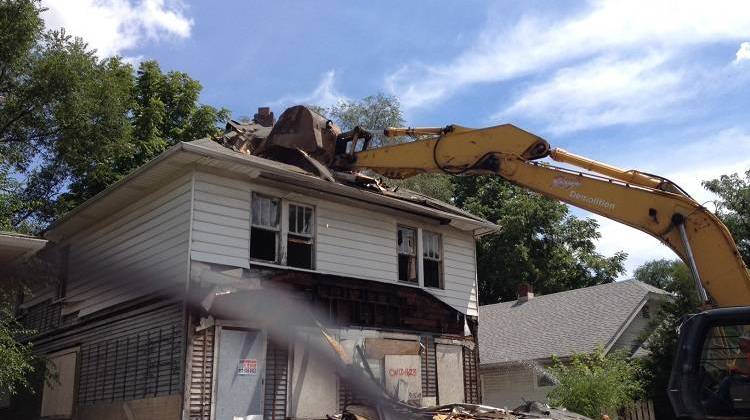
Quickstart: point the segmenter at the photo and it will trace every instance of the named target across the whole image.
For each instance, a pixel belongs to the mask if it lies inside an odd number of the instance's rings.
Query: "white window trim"
[[[291,201],[287,199],[263,192],[251,191],[250,198],[250,230],[249,235],[252,236],[252,229],[255,228],[269,231],[276,232],[276,260],[272,261],[255,258],[250,257],[252,238],[249,239],[248,248],[248,258],[251,264],[255,264],[269,266],[313,272],[316,272],[317,262],[317,206],[297,201]],[[287,251],[287,247],[288,237],[290,234],[294,236],[306,237],[312,239],[312,269],[308,269],[288,266]],[[254,196],[258,196],[270,199],[278,200],[279,206],[279,222],[276,228],[263,225],[258,225],[253,223],[253,205],[252,201]],[[312,234],[304,234],[289,232],[289,205],[311,209],[312,211],[311,226]]]

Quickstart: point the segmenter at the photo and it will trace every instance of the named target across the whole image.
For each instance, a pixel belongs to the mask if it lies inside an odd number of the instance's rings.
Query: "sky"
[[[517,1],[405,2],[297,1],[43,0],[47,28],[64,27],[69,34],[82,37],[101,57],[119,55],[134,63],[155,58],[165,70],[183,70],[203,84],[201,102],[230,109],[235,117],[252,115],[259,106],[271,106],[278,116],[290,104],[305,103],[325,106],[382,92],[398,97],[409,126],[442,126],[453,123],[477,128],[510,122],[545,138],[554,146],[626,169],[636,169],[670,178],[711,210],[716,198],[702,188],[701,181],[750,168],[750,1],[728,1]],[[671,251],[646,234],[581,210],[572,209],[577,216],[595,218],[600,224],[599,251],[608,256],[619,250],[628,252],[627,272],[653,258],[674,258]]]

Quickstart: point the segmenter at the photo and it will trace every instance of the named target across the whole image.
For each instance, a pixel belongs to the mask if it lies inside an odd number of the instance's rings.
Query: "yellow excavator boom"
[[[728,230],[718,218],[673,183],[661,177],[633,170],[624,170],[558,149],[552,149],[544,139],[511,125],[507,124],[488,128],[472,129],[453,125],[442,128],[389,128],[382,131],[385,136],[413,136],[419,138],[414,141],[356,152],[350,150],[335,159],[339,169],[369,169],[390,178],[405,178],[421,173],[447,173],[459,175],[495,174],[518,185],[646,232],[669,247],[690,266],[703,300],[722,307],[748,305],[750,301],[750,275]],[[545,156],[575,168],[569,169],[536,162]]]

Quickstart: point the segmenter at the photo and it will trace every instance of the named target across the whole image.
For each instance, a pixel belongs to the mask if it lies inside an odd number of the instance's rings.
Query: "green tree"
[[[35,370],[36,359],[33,354],[31,343],[22,343],[17,340],[18,336],[30,336],[33,332],[22,327],[15,319],[9,308],[0,305],[0,358],[3,362],[0,371],[0,396],[12,396],[23,390],[31,390],[29,377]]]
[[[593,418],[599,418],[606,413],[611,419],[617,418],[619,409],[628,407],[643,394],[642,372],[638,361],[629,358],[626,351],[618,351],[605,355],[603,348],[599,347],[591,354],[577,354],[572,357],[569,363],[563,363],[558,360],[548,370],[557,382],[557,386],[547,395],[551,405],[564,407],[580,414]]]
[[[366,97],[360,100],[344,100],[330,107],[326,112],[329,117],[344,130],[349,130],[357,126],[367,129],[381,130],[388,127],[401,127],[406,124],[401,110],[399,101],[396,97],[378,93],[378,94]],[[381,135],[375,134],[373,141],[374,148],[403,141],[403,139],[386,138]]]
[[[462,208],[497,224],[503,228],[501,232],[483,237],[478,241],[477,250],[480,304],[485,304],[514,299],[518,283],[527,282],[533,286],[536,292],[546,294],[611,282],[624,272],[625,253],[619,252],[608,258],[596,252],[595,240],[600,237],[597,221],[590,219],[581,219],[569,214],[567,206],[525,189],[513,185],[498,177],[455,177],[455,203]]]
[[[636,268],[633,273],[633,278],[637,280],[655,287],[666,290],[673,287],[674,282],[679,280],[675,277],[682,273],[682,267],[687,267],[677,260],[659,259],[647,262]]]
[[[647,262],[633,271],[635,279],[663,289],[671,294],[671,298],[663,302],[641,338],[644,342],[644,348],[648,350],[648,354],[642,361],[644,370],[648,373],[645,389],[649,398],[653,400],[657,418],[664,419],[674,418],[674,414],[667,396],[667,389],[674,356],[677,350],[678,330],[683,318],[686,314],[698,312],[700,303],[692,276],[686,264],[678,260],[672,260],[660,259]]]
[[[704,188],[719,196],[716,213],[732,234],[744,261],[746,265],[750,266],[750,170],[745,172],[744,179],[737,174],[723,175],[716,179],[703,182]]]
[[[0,229],[32,233],[41,230],[54,218],[102,190],[175,143],[219,133],[217,125],[228,118],[228,111],[198,104],[201,85],[182,72],[163,73],[155,62],[143,62],[137,72],[118,57],[100,58],[80,39],[69,37],[64,30],[45,31],[40,15],[43,10],[38,0],[0,0]],[[30,335],[14,320],[12,308],[18,295],[47,280],[51,263],[43,258],[33,258],[19,267],[0,267],[0,361],[0,393],[14,393],[29,385],[28,377],[36,363],[29,345],[15,341],[19,336]]]
[[[45,32],[39,15],[42,10],[37,0],[0,0],[0,218],[0,227],[24,231],[38,231],[60,214],[94,195],[176,142],[217,134],[219,124],[228,117],[228,112],[197,103],[201,85],[182,72],[162,73],[155,61],[142,63],[137,73],[118,57],[100,58],[80,39],[70,37],[62,30]]]

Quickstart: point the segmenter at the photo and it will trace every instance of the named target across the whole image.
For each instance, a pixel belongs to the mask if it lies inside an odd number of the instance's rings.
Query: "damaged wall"
[[[443,238],[443,253],[444,289],[425,288],[431,293],[464,314],[477,315],[475,241],[470,233],[444,226],[404,213],[402,217],[395,217],[388,214],[336,203],[330,200],[203,172],[196,172],[196,191],[191,252],[192,260],[248,268],[250,251],[250,199],[252,191],[294,202],[315,206],[315,266],[317,272],[397,284],[397,226],[400,224],[439,232]],[[280,255],[286,255],[285,241],[280,240]],[[283,232],[286,218],[282,214],[281,220]]]

